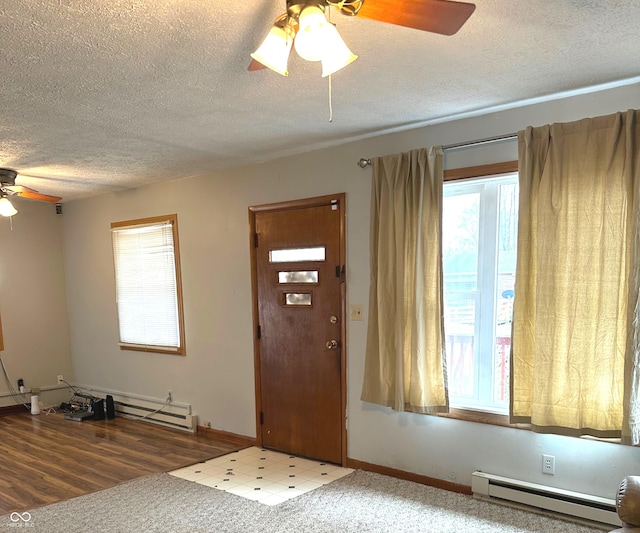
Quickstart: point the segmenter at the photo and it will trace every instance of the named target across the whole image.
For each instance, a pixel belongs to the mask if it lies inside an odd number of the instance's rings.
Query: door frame
[[[346,362],[347,358],[346,327],[347,314],[346,309],[346,234],[345,230],[346,216],[346,192],[338,194],[252,206],[248,207],[249,219],[249,231],[252,289],[252,304],[253,326],[255,395],[256,419],[256,446],[262,446],[262,432],[261,415],[262,411],[261,394],[260,345],[258,334],[259,321],[257,269],[256,260],[256,214],[271,211],[280,211],[321,206],[326,206],[333,200],[338,200],[340,211],[340,220],[339,251],[341,267],[344,276],[340,285],[340,343],[341,351],[340,374],[341,400],[341,455],[342,467],[347,465],[347,399]]]

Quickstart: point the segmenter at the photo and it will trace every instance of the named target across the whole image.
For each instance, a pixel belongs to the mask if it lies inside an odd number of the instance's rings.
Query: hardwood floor
[[[0,417],[0,515],[45,505],[114,486],[120,483],[152,473],[172,470],[247,447],[240,444],[204,435],[196,435],[144,422],[118,417],[112,420],[76,422],[65,420],[62,413],[34,415],[27,413]]]

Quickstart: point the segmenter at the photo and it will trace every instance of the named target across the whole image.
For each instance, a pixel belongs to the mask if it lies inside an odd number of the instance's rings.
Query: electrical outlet
[[[211,422],[207,421],[203,421],[203,424],[202,424],[204,428],[209,429],[211,428]]]
[[[57,383],[60,384],[64,384],[64,377],[61,373],[60,375],[57,375]]]
[[[173,395],[172,390],[168,390],[168,396],[167,394],[168,403],[172,403],[173,401]]]
[[[555,475],[555,456],[543,454],[542,459],[543,459],[542,464],[542,472],[546,474]]]

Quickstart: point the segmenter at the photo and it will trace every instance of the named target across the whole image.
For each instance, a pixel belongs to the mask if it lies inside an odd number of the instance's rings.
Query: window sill
[[[442,413],[438,415],[447,418],[485,424],[522,429],[530,429],[529,424],[511,424],[509,421],[509,416],[485,412],[456,408],[451,408],[449,413]]]
[[[474,422],[478,424],[489,424],[493,426],[500,426],[509,428],[531,430],[531,425],[527,424],[509,424],[509,415],[498,415],[494,413],[490,413],[479,411],[473,411],[469,409],[459,409],[452,407],[448,413],[439,413],[435,416],[440,416],[444,418],[451,418],[454,420],[463,420],[466,422]],[[622,444],[622,439],[616,438],[609,438],[596,437],[592,435],[576,435],[575,438],[600,442],[605,442],[611,444]]]
[[[120,349],[124,351],[126,350],[143,352],[164,354],[179,355],[184,356],[185,352],[184,348],[177,348],[153,346],[138,345],[126,344],[120,344]]]
[[[437,415],[446,418],[505,427],[508,427],[516,429],[531,430],[530,424],[513,424],[509,423],[509,416],[479,411],[475,411],[467,409],[451,408],[449,413],[441,413]],[[604,442],[616,444],[621,444],[621,438],[604,438],[588,435],[580,435],[578,438],[600,442]]]

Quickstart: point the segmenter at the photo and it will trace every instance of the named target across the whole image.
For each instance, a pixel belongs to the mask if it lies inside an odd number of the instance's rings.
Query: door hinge
[[[345,282],[346,273],[346,269],[345,265],[339,266],[341,265],[337,265],[335,268],[335,273],[337,278],[339,278],[341,284]]]
[[[254,234],[254,247],[257,248],[258,248],[258,234],[256,231]]]
[[[333,211],[337,210],[339,206],[339,200],[337,199],[333,199],[335,200],[331,200],[331,207]]]
[[[260,421],[260,425],[263,425],[264,423],[264,416],[263,412],[260,412],[259,419]]]
[[[256,333],[257,339],[261,339],[261,326],[259,325],[258,324]]]

